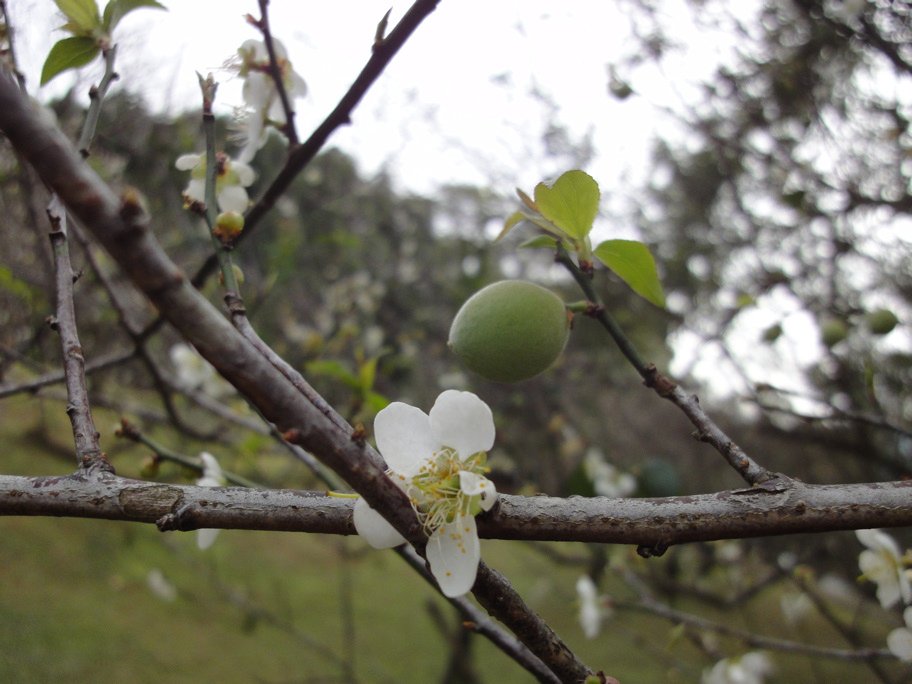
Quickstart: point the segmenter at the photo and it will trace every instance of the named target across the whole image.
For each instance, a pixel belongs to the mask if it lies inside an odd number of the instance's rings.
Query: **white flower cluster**
[[[249,198],[246,189],[256,179],[256,174],[250,166],[240,161],[232,160],[223,153],[217,153],[216,158],[216,201],[220,212],[234,211],[242,214],[249,206]],[[198,154],[181,155],[174,164],[178,170],[191,171],[191,179],[183,192],[185,206],[189,207],[195,203],[205,203],[206,153]]]
[[[263,41],[246,40],[237,51],[241,61],[237,67],[238,74],[244,79],[242,94],[247,110],[244,124],[246,143],[239,157],[242,162],[250,162],[266,140],[270,126],[282,128],[287,122],[286,115],[275,83],[270,73],[269,54]],[[307,86],[302,77],[294,71],[285,49],[281,42],[273,38],[273,46],[279,71],[286,94],[291,101],[307,94]]]
[[[281,128],[288,122],[277,87],[270,73],[270,63],[267,48],[261,40],[246,40],[238,50],[238,57],[230,67],[243,79],[242,95],[245,105],[242,111],[242,123],[244,146],[237,160],[233,160],[223,153],[217,155],[217,169],[216,192],[218,208],[220,212],[235,211],[242,214],[250,204],[246,189],[255,179],[255,173],[249,165],[259,149],[265,144],[270,126]],[[186,154],[176,160],[176,169],[191,171],[191,179],[183,194],[187,206],[205,201],[206,154]],[[289,101],[307,94],[307,87],[303,79],[293,70],[286,51],[280,41],[272,39],[278,69]]]
[[[906,607],[903,614],[905,626],[894,630],[888,635],[887,646],[892,653],[903,661],[912,661],[912,605],[912,584],[910,580],[912,573],[906,566],[907,562],[895,540],[881,530],[856,530],[857,539],[866,547],[859,556],[859,566],[863,577],[877,585],[876,593],[878,600],[886,610],[902,602]]]
[[[494,444],[495,430],[492,413],[487,405],[473,393],[449,390],[439,395],[429,414],[401,402],[394,402],[379,412],[375,419],[374,432],[378,449],[386,461],[393,480],[408,496],[429,538],[426,549],[430,569],[445,596],[453,597],[461,596],[470,590],[475,581],[480,555],[480,546],[474,515],[491,509],[498,496],[493,483],[485,477],[487,452]],[[371,508],[364,499],[358,499],[354,509],[354,523],[358,532],[373,548],[392,548],[406,541],[382,516]]]

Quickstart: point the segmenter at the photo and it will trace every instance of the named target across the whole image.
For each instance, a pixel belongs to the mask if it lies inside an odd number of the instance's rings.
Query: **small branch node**
[[[300,440],[302,435],[300,430],[296,428],[293,428],[282,433],[282,438],[286,441],[290,443],[298,443]]]
[[[637,546],[636,552],[640,557],[645,558],[659,557],[663,556],[668,549],[668,544],[664,542],[658,542],[653,545],[648,545],[642,544]]]
[[[355,426],[353,431],[350,437],[351,441],[361,447],[365,446],[367,434],[366,430],[363,424],[359,422]]]
[[[670,397],[677,388],[677,384],[675,383],[658,371],[657,367],[653,363],[649,363],[645,368],[644,385],[654,390],[660,396],[664,398]]]
[[[163,532],[172,531],[188,531],[200,528],[197,522],[198,507],[193,504],[184,504],[178,508],[173,512],[166,514],[160,518],[155,523],[159,530]]]

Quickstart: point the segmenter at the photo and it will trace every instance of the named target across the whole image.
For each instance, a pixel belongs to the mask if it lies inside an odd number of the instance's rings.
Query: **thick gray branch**
[[[845,485],[807,485],[795,482],[779,493],[759,489],[729,491],[704,495],[658,499],[571,498],[502,496],[493,511],[478,517],[479,535],[485,538],[546,541],[574,541],[633,544],[656,548],[696,541],[912,525],[912,481]],[[165,529],[225,528],[355,535],[351,515],[353,500],[308,491],[248,489],[236,487],[210,488],[139,481],[107,475],[95,481],[76,475],[63,477],[0,476],[0,515],[82,517],[153,523]]]
[[[134,193],[126,193],[122,200],[86,165],[61,133],[34,110],[9,74],[0,73],[0,129],[51,190],[56,192],[71,212],[86,226],[163,315],[199,351],[202,356],[292,442],[306,449],[337,473],[408,539],[423,539],[423,532],[404,492],[385,475],[383,461],[376,452],[327,417],[217,311],[170,260],[152,234]],[[505,623],[529,647],[547,641],[560,647],[538,655],[557,676],[568,681],[581,681],[591,671],[570,653],[546,624],[525,619]],[[485,600],[484,596],[501,596],[513,589],[500,576],[479,574],[475,590],[485,608],[504,620],[515,614],[532,615],[517,595],[509,615]]]

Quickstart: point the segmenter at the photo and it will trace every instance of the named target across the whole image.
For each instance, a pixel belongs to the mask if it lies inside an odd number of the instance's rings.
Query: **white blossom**
[[[214,456],[207,452],[203,452],[199,455],[203,465],[203,470],[202,477],[196,481],[197,486],[204,487],[219,487],[225,485],[225,478],[222,469]],[[208,549],[214,542],[220,531],[219,529],[199,529],[197,532],[197,545],[202,550]]]
[[[257,40],[246,40],[238,50],[240,61],[236,68],[239,74],[243,79],[242,96],[248,110],[244,122],[246,143],[238,158],[242,161],[249,162],[266,141],[269,126],[283,126],[286,122],[286,115],[274,81],[270,73],[269,56],[265,44]],[[290,101],[307,95],[307,86],[302,77],[293,70],[285,49],[280,41],[273,39],[273,46],[283,86]]]
[[[611,464],[605,461],[600,451],[596,449],[588,449],[583,461],[583,468],[586,475],[593,484],[594,491],[599,496],[618,498],[627,497],[635,491],[637,484],[636,479],[632,474],[621,471]]]
[[[579,577],[576,583],[576,589],[579,606],[578,618],[583,632],[588,639],[593,639],[599,634],[602,622],[608,615],[594,582],[587,574]]]
[[[905,604],[912,602],[912,589],[908,574],[904,568],[900,549],[894,539],[880,530],[872,529],[868,530],[857,530],[856,535],[859,541],[867,547],[859,556],[859,566],[863,577],[877,585],[876,595],[878,600],[884,608],[891,608],[901,600]]]
[[[770,658],[762,652],[750,652],[738,658],[727,658],[718,662],[711,668],[704,670],[701,680],[702,684],[763,684],[764,680],[772,673],[774,669]]]
[[[805,593],[792,592],[783,594],[780,599],[780,608],[787,623],[791,625],[796,625],[804,620],[813,612],[814,606],[809,596]]]
[[[256,172],[246,163],[239,160],[233,160],[223,153],[217,153],[216,158],[216,201],[220,212],[235,211],[243,213],[249,205],[249,199],[246,188],[252,184],[256,178]],[[177,169],[191,172],[191,179],[183,192],[184,199],[187,206],[195,202],[205,203],[206,153],[200,154],[188,154],[180,156],[175,163]]]
[[[172,346],[169,353],[171,361],[175,368],[177,384],[182,388],[188,390],[200,390],[211,397],[218,398],[230,394],[233,390],[229,384],[222,378],[210,364],[189,345],[183,343],[179,343]]]
[[[467,593],[474,583],[480,558],[480,548],[474,516],[479,512],[489,510],[495,503],[497,494],[494,484],[485,477],[487,452],[493,444],[495,435],[493,417],[488,406],[473,393],[449,390],[440,394],[429,414],[402,402],[394,402],[379,412],[375,420],[374,429],[377,446],[387,463],[391,477],[408,495],[429,538],[427,546],[427,556],[432,573],[446,597],[455,597]],[[373,548],[387,548],[404,543],[404,538],[362,499],[358,499],[354,509],[354,523],[358,532]]]
[[[157,568],[153,568],[149,572],[146,579],[147,585],[151,592],[164,601],[169,602],[173,602],[177,597],[177,590],[173,584],[166,578],[161,570]]]
[[[904,661],[912,661],[912,606],[905,608],[903,615],[905,626],[891,631],[887,638],[887,644],[889,651]]]

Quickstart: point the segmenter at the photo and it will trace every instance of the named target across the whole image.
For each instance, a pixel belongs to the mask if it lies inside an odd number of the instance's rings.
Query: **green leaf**
[[[539,235],[525,241],[519,245],[520,248],[537,249],[539,248],[556,249],[559,243],[559,241],[554,237],[550,235]]]
[[[315,360],[306,364],[306,368],[308,372],[329,377],[340,381],[353,389],[357,390],[361,389],[360,379],[347,368],[343,363],[333,360]]]
[[[167,10],[168,9],[155,0],[110,0],[105,8],[102,25],[106,33],[111,34],[121,19],[129,13],[137,9],[146,8]]]
[[[367,392],[364,400],[371,411],[375,414],[384,408],[391,402],[387,397],[374,391]]]
[[[561,175],[550,187],[542,183],[537,185],[534,192],[536,205],[540,213],[549,221],[575,239],[585,238],[591,230],[599,205],[600,193],[598,185],[594,179],[581,170],[572,170]]]
[[[527,220],[527,216],[521,211],[516,211],[507,218],[501,231],[495,239],[495,241],[499,241],[504,237],[517,225],[523,221]]]
[[[608,240],[599,244],[593,251],[594,256],[623,280],[638,294],[657,306],[665,307],[665,297],[658,276],[654,259],[646,246],[640,242],[627,240]]]
[[[367,392],[372,389],[375,381],[378,358],[374,357],[367,360],[359,365],[358,372],[358,376],[360,388],[363,392]]]
[[[80,67],[90,63],[100,53],[100,49],[94,39],[87,37],[72,37],[61,39],[52,47],[42,69],[40,85],[44,85],[64,71]]]
[[[55,0],[55,3],[68,20],[67,29],[77,36],[88,37],[96,29],[101,28],[101,21],[97,4],[94,0]]]

